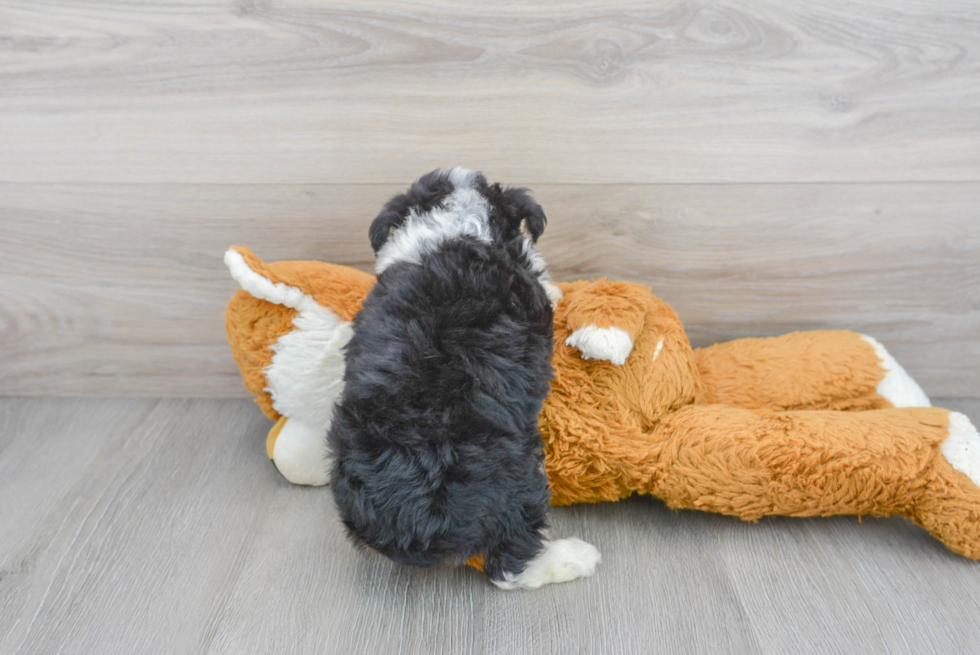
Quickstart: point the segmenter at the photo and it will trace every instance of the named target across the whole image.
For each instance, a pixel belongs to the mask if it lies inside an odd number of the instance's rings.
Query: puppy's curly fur
[[[334,459],[332,492],[350,536],[400,563],[427,566],[445,559],[460,560],[483,554],[487,576],[500,586],[536,586],[556,579],[519,580],[520,575],[547,547],[543,537],[549,498],[537,418],[550,384],[553,319],[546,270],[532,243],[545,228],[545,214],[525,190],[489,185],[480,173],[457,169],[430,173],[387,204],[369,230],[378,259],[378,280],[353,323],[354,335],[346,350],[345,386],[328,438]]]

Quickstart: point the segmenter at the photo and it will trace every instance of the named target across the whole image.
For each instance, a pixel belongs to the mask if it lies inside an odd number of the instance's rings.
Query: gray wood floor
[[[247,400],[62,399],[7,399],[0,401],[0,653],[610,653],[974,653],[980,643],[980,565],[951,554],[918,527],[900,519],[776,519],[750,524],[717,515],[669,511],[652,499],[554,510],[553,532],[581,537],[599,546],[604,558],[596,577],[530,592],[500,592],[472,570],[409,570],[352,547],[342,535],[327,489],[292,487],[281,480],[264,456],[263,439],[269,424]],[[980,400],[942,400],[941,404],[980,418]]]

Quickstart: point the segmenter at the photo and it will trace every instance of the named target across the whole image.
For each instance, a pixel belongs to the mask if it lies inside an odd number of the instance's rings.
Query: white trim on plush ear
[[[247,292],[256,298],[295,309],[300,311],[313,305],[318,305],[312,297],[295,287],[281,283],[273,282],[250,268],[242,255],[233,249],[229,249],[224,256],[224,262],[228,268],[233,278]]]

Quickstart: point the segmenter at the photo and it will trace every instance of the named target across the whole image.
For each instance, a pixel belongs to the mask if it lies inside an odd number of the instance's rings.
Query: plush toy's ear
[[[530,238],[532,242],[536,242],[545,229],[547,220],[543,209],[533,198],[528,190],[523,188],[508,188],[500,191],[498,208],[506,216],[508,232],[512,234],[520,231]]]

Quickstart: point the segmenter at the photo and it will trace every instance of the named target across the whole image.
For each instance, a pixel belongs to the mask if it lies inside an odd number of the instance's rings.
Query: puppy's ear
[[[440,203],[453,191],[454,185],[446,171],[438,169],[423,176],[413,183],[406,193],[395,196],[385,205],[382,211],[373,221],[369,231],[372,247],[376,254],[387,240],[392,232],[403,224],[411,210],[424,214]]]
[[[383,210],[373,221],[369,229],[369,236],[372,247],[375,253],[379,251],[388,239],[392,231],[404,222],[408,209],[408,202],[403,194],[394,198],[386,204]]]
[[[504,189],[503,196],[506,203],[511,220],[516,223],[512,226],[519,230],[522,223],[532,242],[536,242],[545,229],[547,220],[543,209],[532,197],[527,189],[521,188]]]

